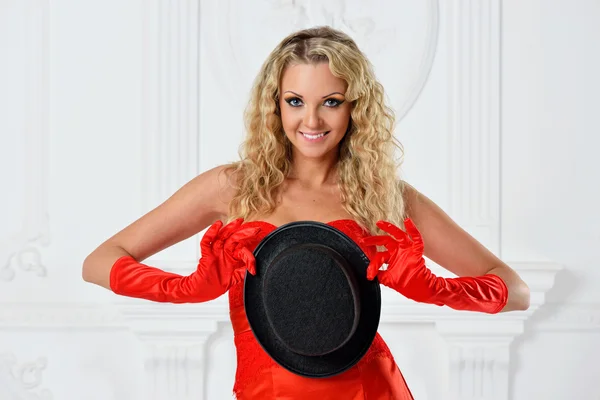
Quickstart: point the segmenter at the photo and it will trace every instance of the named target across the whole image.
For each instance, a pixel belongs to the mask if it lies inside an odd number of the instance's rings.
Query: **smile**
[[[319,133],[309,133],[301,132],[300,130],[300,132],[304,138],[305,137],[306,139],[314,141],[322,138],[330,132],[330,131],[323,132]]]

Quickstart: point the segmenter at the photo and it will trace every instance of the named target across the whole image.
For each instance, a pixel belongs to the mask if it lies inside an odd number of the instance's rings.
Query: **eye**
[[[325,102],[325,106],[327,107],[331,107],[332,108],[337,107],[343,103],[344,102],[333,98],[329,99],[328,98]]]
[[[302,101],[297,97],[291,97],[293,98],[288,98],[284,100],[291,106],[294,107],[298,107],[302,105]]]

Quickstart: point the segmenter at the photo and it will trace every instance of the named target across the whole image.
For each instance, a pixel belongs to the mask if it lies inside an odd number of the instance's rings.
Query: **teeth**
[[[307,133],[302,133],[302,135],[311,140],[314,140],[324,136],[326,134],[324,133],[314,135],[306,134]]]

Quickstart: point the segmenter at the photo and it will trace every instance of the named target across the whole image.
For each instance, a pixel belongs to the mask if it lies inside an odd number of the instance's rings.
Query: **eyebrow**
[[[335,94],[338,94],[344,96],[344,94],[339,92],[334,92],[332,93],[331,93],[322,97],[323,98],[325,98],[331,96]],[[299,98],[303,98],[303,96],[299,94],[292,91],[287,91],[283,93],[291,93],[299,97]]]

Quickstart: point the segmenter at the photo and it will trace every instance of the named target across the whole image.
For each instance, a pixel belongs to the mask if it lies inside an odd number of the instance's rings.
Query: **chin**
[[[337,153],[338,146],[316,149],[314,148],[308,148],[300,146],[294,146],[294,151],[299,154],[304,158],[311,159],[320,159],[329,156],[333,152]]]
[[[304,158],[309,159],[318,159],[324,157],[327,153],[328,155],[328,151],[317,151],[310,149],[306,149],[295,147],[295,152],[300,155]]]

